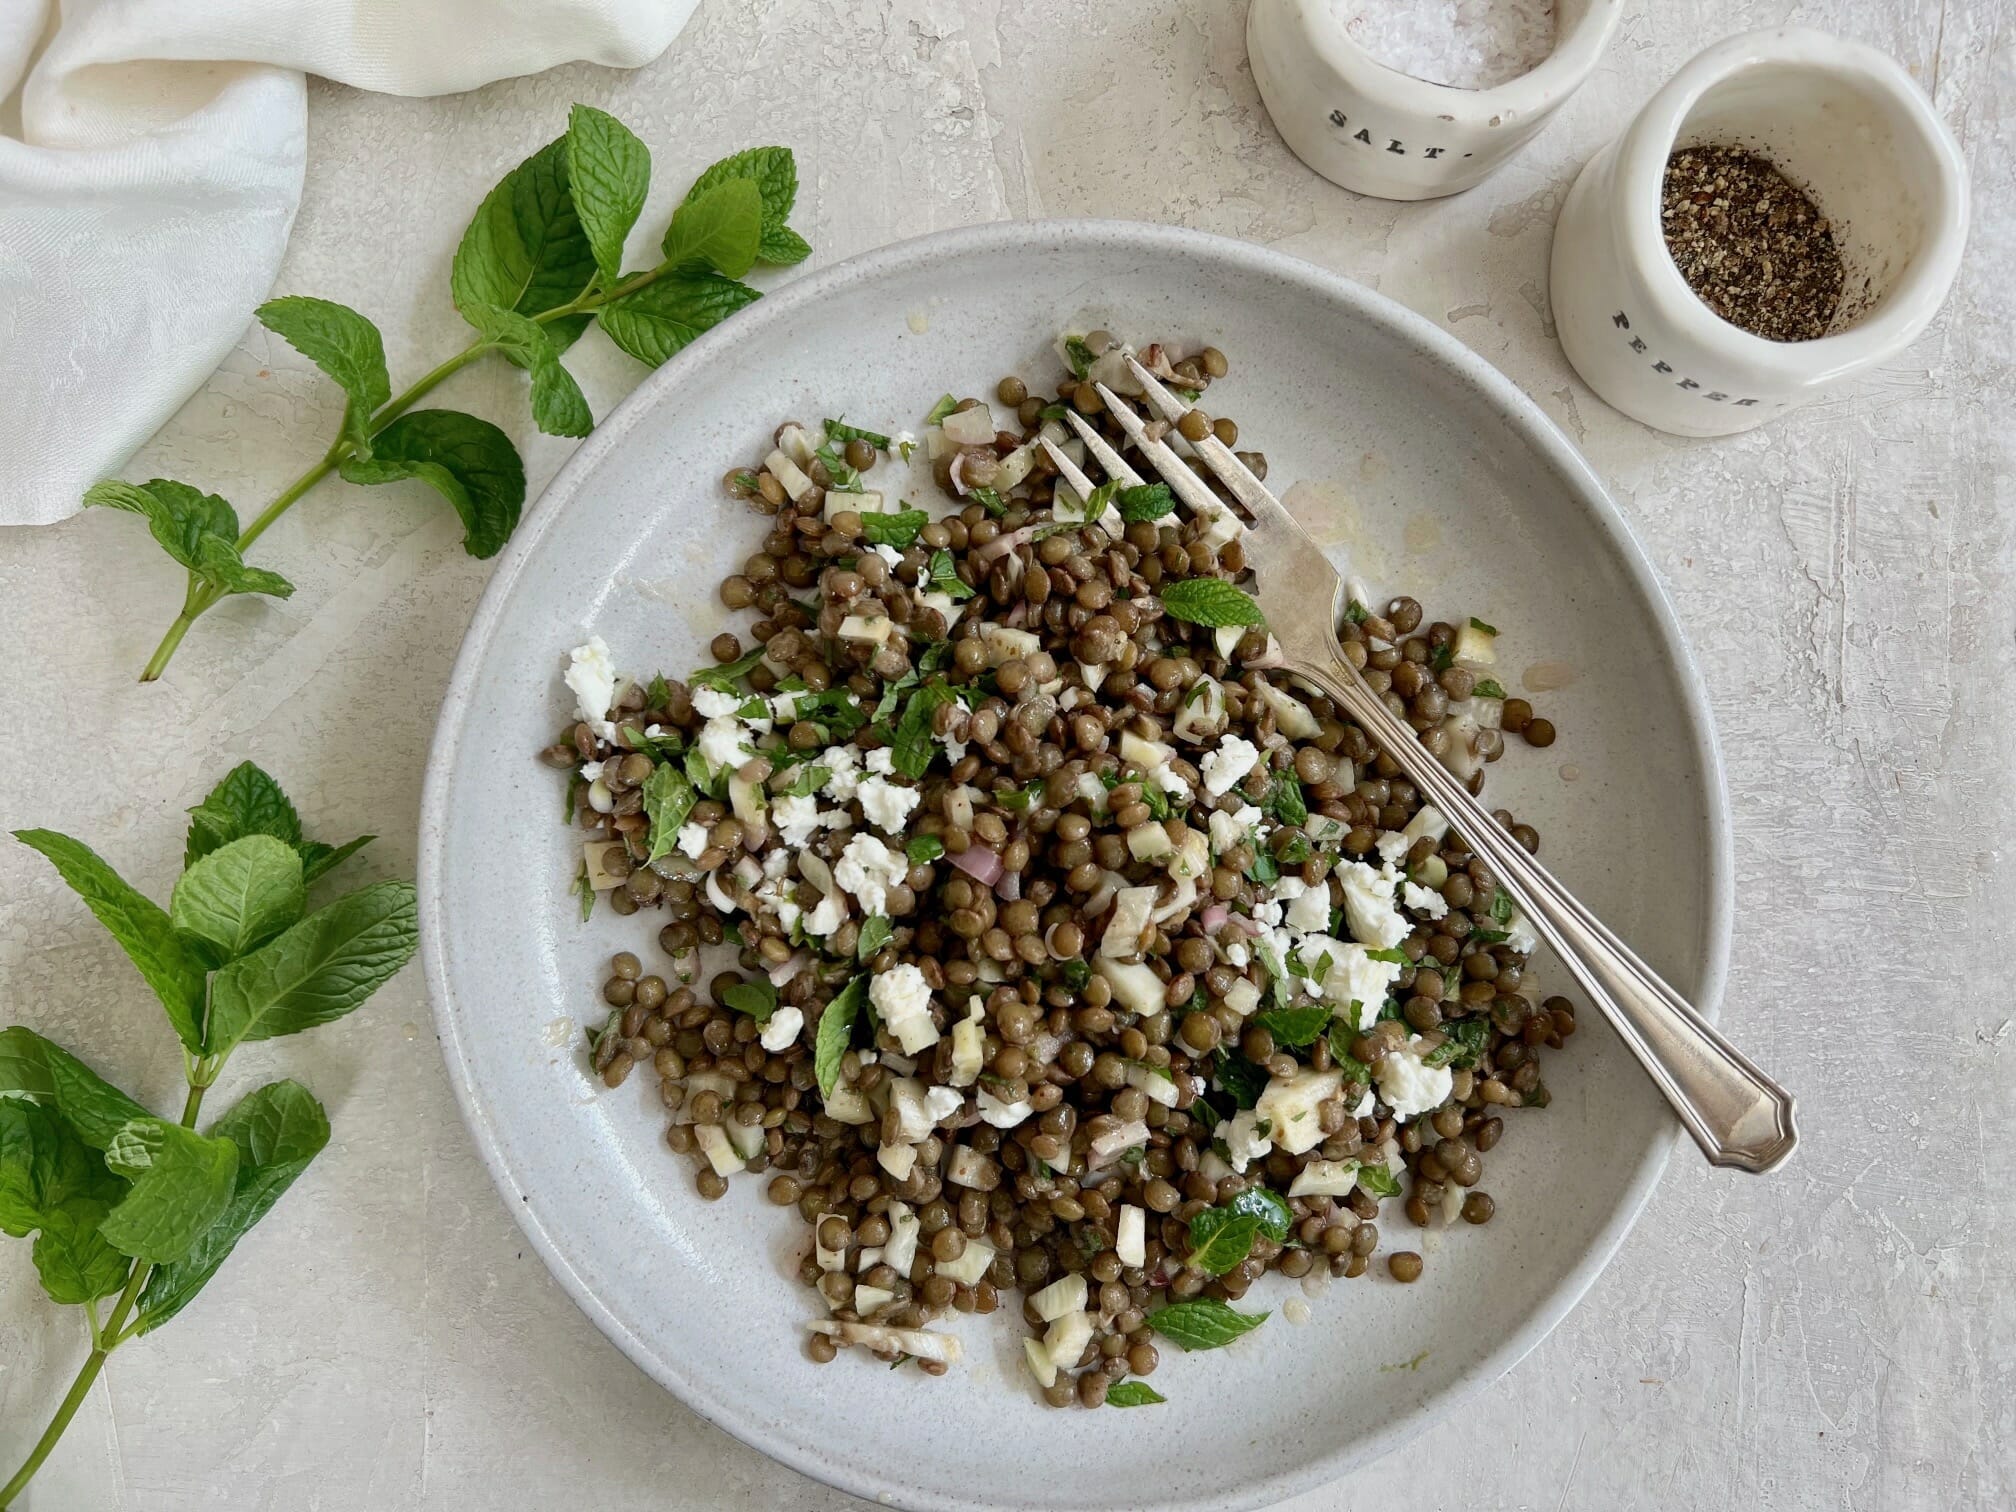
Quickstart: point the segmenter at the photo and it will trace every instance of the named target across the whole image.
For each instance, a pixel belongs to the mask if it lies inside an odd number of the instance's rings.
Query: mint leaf
[[[906,550],[916,542],[922,529],[930,520],[926,511],[907,509],[891,513],[870,513],[862,516],[864,537],[872,544],[887,545],[898,550]]]
[[[60,1046],[26,1028],[16,1026],[0,1032],[0,1100],[23,1098],[51,1107],[90,1148],[103,1150],[127,1121],[148,1116],[144,1108]]]
[[[296,849],[273,837],[255,835],[235,840],[197,861],[176,883],[168,915],[175,931],[209,949],[218,964],[239,957],[298,920],[306,906],[302,860]]]
[[[1146,1383],[1136,1380],[1128,1380],[1115,1383],[1108,1388],[1106,1399],[1107,1405],[1123,1408],[1129,1408],[1165,1403],[1167,1399]]]
[[[650,156],[646,146],[616,118],[594,107],[576,103],[570,112],[567,136],[568,172],[574,206],[605,288],[614,284],[619,274],[625,242],[640,213],[649,188]]]
[[[204,1010],[206,964],[174,931],[167,913],[124,881],[113,868],[82,842],[48,830],[20,830],[14,837],[46,857],[128,956],[161,1003],[184,1046],[195,1053],[199,1048]]]
[[[1190,1221],[1189,1238],[1192,1248],[1186,1264],[1209,1275],[1220,1276],[1232,1270],[1248,1257],[1259,1228],[1259,1216],[1249,1213],[1237,1213],[1223,1207],[1208,1209]]]
[[[247,835],[269,835],[297,848],[302,844],[302,827],[296,810],[275,779],[251,761],[243,762],[224,776],[201,804],[188,810],[191,820],[185,841],[184,864],[186,868],[219,847]]]
[[[1280,823],[1293,827],[1303,825],[1309,817],[1305,794],[1298,779],[1290,769],[1270,774],[1272,784],[1267,807]]]
[[[1242,1313],[1215,1299],[1196,1299],[1166,1306],[1148,1313],[1146,1321],[1152,1329],[1188,1351],[1215,1349],[1229,1343],[1258,1327],[1267,1319],[1268,1313],[1250,1314]]]
[[[927,413],[924,422],[926,426],[938,425],[957,409],[959,400],[949,393],[944,393]]]
[[[1249,1109],[1255,1106],[1269,1079],[1267,1072],[1240,1054],[1222,1047],[1217,1051],[1212,1070],[1213,1082],[1241,1109]]]
[[[723,989],[722,1000],[726,1006],[751,1017],[759,1024],[767,1024],[778,1004],[778,991],[767,977],[759,975]]]
[[[919,689],[911,695],[897,724],[891,744],[893,765],[896,771],[913,779],[921,778],[929,766],[932,756],[932,716],[937,708],[955,701],[956,696],[946,684],[935,681]]]
[[[742,278],[755,263],[761,238],[763,213],[760,193],[753,179],[727,179],[689,198],[675,209],[661,245],[665,260],[675,265],[714,270],[731,278]]]
[[[823,422],[825,432],[829,440],[844,442],[857,439],[865,441],[879,450],[886,452],[891,449],[892,444],[890,436],[850,425],[838,420],[829,419]]]
[[[669,763],[655,766],[642,787],[644,807],[650,823],[650,841],[646,864],[653,864],[670,853],[676,841],[677,833],[699,797],[693,784],[683,771]]]
[[[1167,585],[1161,594],[1164,610],[1170,617],[1186,622],[1214,628],[1231,625],[1264,625],[1264,616],[1252,598],[1223,579],[1201,577],[1181,580]]]
[[[1233,1214],[1250,1214],[1258,1219],[1259,1233],[1277,1243],[1286,1242],[1293,1214],[1285,1198],[1265,1185],[1254,1185],[1239,1193],[1226,1206]]]
[[[239,1152],[231,1141],[209,1137],[163,1119],[147,1116],[124,1124],[105,1151],[106,1167],[134,1183],[100,1225],[99,1234],[107,1244],[127,1255],[158,1264],[180,1259],[225,1210],[234,1189]]]
[[[1168,484],[1158,482],[1145,485],[1121,488],[1117,491],[1116,502],[1123,519],[1129,522],[1151,521],[1173,512],[1177,504]]]
[[[223,967],[212,983],[209,1023],[201,1053],[212,1055],[226,1054],[239,1043],[290,1034],[342,1017],[358,1006],[407,962],[418,943],[415,892],[410,882],[383,882],[355,891],[313,913],[254,952]]]
[[[909,860],[914,864],[927,863],[937,859],[945,853],[945,847],[941,839],[932,835],[920,835],[912,838],[907,842],[906,851]]]
[[[570,186],[566,138],[549,143],[510,172],[483,201],[455,252],[451,277],[453,302],[463,312],[481,304],[534,317],[572,301],[585,290],[597,272],[595,257],[576,211]]]
[[[867,997],[868,977],[858,974],[825,1008],[818,1022],[815,1043],[814,1070],[822,1098],[830,1097],[838,1082],[842,1059],[850,1044],[854,1024]]]
[[[1064,339],[1063,346],[1067,361],[1074,376],[1082,380],[1087,376],[1096,358],[1082,337],[1070,336]]]
[[[479,560],[497,554],[517,524],[525,497],[525,478],[521,458],[504,432],[490,422],[453,410],[417,410],[399,417],[378,433],[372,459],[349,459],[340,465],[341,476],[354,483],[372,485],[410,478],[427,483],[451,503],[465,525],[464,549]]]
[[[796,264],[810,255],[812,249],[801,235],[788,227],[764,229],[759,246],[759,260],[767,264],[781,266]]]
[[[31,1255],[45,1293],[55,1302],[66,1305],[80,1304],[117,1294],[126,1282],[130,1260],[104,1240],[102,1229],[109,1207],[106,1201],[88,1196],[68,1199],[43,1215]]]
[[[659,276],[655,281],[601,306],[596,316],[606,334],[620,349],[650,366],[660,365],[701,334],[761,297],[756,289],[716,274],[676,270]]]
[[[1390,964],[1408,965],[1413,964],[1403,950],[1397,947],[1383,948],[1373,948],[1367,947],[1365,953],[1368,959]]]
[[[1372,1080],[1370,1068],[1349,1053],[1357,1036],[1354,1027],[1343,1018],[1335,1018],[1328,1030],[1333,1066],[1342,1071],[1345,1081],[1369,1088]],[[1355,1022],[1360,1005],[1354,1000],[1351,1019]]]
[[[1473,616],[1468,620],[1469,626],[1481,632],[1494,637],[1500,634],[1498,628],[1483,621]]]
[[[1472,696],[1504,700],[1507,695],[1502,685],[1493,679],[1483,679],[1475,682]]]
[[[83,496],[84,505],[114,508],[145,517],[152,535],[172,559],[192,571],[199,566],[199,542],[208,535],[235,543],[240,525],[230,504],[215,494],[206,494],[186,483],[156,478],[143,485],[108,479],[92,485]]]
[[[1309,1045],[1325,1032],[1332,1016],[1329,1004],[1317,1004],[1274,1010],[1256,1015],[1254,1022],[1269,1031],[1279,1045],[1296,1048]]]
[[[795,157],[788,147],[770,146],[749,149],[719,161],[703,171],[685,197],[688,202],[728,180],[742,178],[756,183],[762,203],[762,233],[757,254],[758,260],[775,265],[795,264],[809,254],[810,247],[785,224],[796,200],[797,184]]]
[[[763,659],[765,648],[760,645],[731,663],[696,669],[688,675],[687,682],[690,688],[710,687],[725,691],[736,691],[735,684]]]
[[[1444,1025],[1444,1032],[1450,1037],[1423,1057],[1424,1064],[1432,1068],[1451,1065],[1474,1066],[1489,1047],[1491,1024],[1487,1017],[1479,1016]]]
[[[343,433],[361,457],[371,456],[370,418],[390,398],[391,389],[381,334],[373,323],[355,310],[332,301],[304,296],[287,296],[267,301],[254,311],[256,319],[309,359],[344,390],[348,400],[343,421]]]
[[[950,550],[937,550],[929,560],[925,579],[919,586],[921,592],[943,592],[955,601],[971,598],[976,590],[959,578]]]
[[[870,915],[863,923],[859,932],[856,953],[857,960],[864,962],[871,960],[888,942],[893,934],[893,923],[888,917],[881,915]]]
[[[140,1300],[139,1332],[148,1332],[175,1316],[203,1287],[243,1237],[260,1220],[327,1143],[330,1131],[327,1116],[319,1102],[297,1082],[285,1080],[265,1085],[244,1098],[210,1129],[213,1137],[231,1141],[239,1152],[232,1194],[222,1214],[181,1258],[158,1267],[149,1279]]]
[[[295,848],[303,861],[303,886],[310,885],[378,837],[364,834],[334,848],[320,841],[305,841]]]
[[[592,414],[576,380],[559,359],[559,351],[545,328],[521,314],[484,305],[474,305],[462,312],[470,324],[514,365],[526,371],[530,377],[532,410],[535,423],[544,433],[572,437],[585,437],[593,428]]]
[[[1397,1196],[1400,1192],[1400,1185],[1394,1174],[1383,1164],[1374,1163],[1361,1166],[1358,1175],[1359,1185],[1371,1195],[1382,1198]]]
[[[281,575],[266,569],[252,567],[245,563],[236,545],[217,536],[205,536],[198,542],[196,573],[214,588],[225,595],[258,594],[282,598],[291,597],[295,586]]]
[[[267,835],[248,835],[218,849],[182,873],[167,907],[167,919],[184,938],[195,939],[214,952],[216,963],[236,960],[295,921],[307,904],[299,851]]]

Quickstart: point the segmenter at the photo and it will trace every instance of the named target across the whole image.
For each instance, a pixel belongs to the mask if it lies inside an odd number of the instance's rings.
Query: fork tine
[[[1099,463],[1107,475],[1127,487],[1140,486],[1144,481],[1076,410],[1067,410],[1066,417],[1085,444],[1089,452]]]
[[[1044,451],[1063,479],[1077,494],[1081,503],[1090,499],[1096,487],[1085,472],[1079,468],[1066,453],[1046,436],[1039,438]],[[1103,526],[1124,524],[1117,509],[1109,502],[1097,523]]]
[[[1133,443],[1152,464],[1178,497],[1196,513],[1207,520],[1228,520],[1236,527],[1235,534],[1244,533],[1246,527],[1209,489],[1188,465],[1164,442],[1149,436],[1140,418],[1101,383],[1096,386],[1106,405]]]
[[[1306,535],[1294,518],[1237,456],[1213,435],[1207,435],[1202,441],[1189,444],[1210,470],[1252,514],[1256,524],[1284,526]],[[1129,365],[1153,405],[1164,418],[1175,424],[1192,407],[1164,386],[1151,372],[1130,356]]]

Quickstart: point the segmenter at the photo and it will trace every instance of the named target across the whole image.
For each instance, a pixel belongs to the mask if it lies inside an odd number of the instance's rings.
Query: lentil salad
[[[1233,1307],[1262,1274],[1364,1276],[1380,1244],[1381,1201],[1398,1196],[1413,1227],[1488,1223],[1496,1208],[1479,1183],[1509,1107],[1546,1105],[1539,1056],[1574,1032],[1573,1005],[1531,991],[1532,932],[1486,867],[1342,711],[1288,682],[1259,612],[1233,582],[1245,569],[1236,524],[1179,513],[1164,484],[1075,496],[1037,438],[1071,449],[1060,406],[1072,405],[1127,451],[1093,384],[1130,391],[1118,344],[1100,331],[1061,340],[1054,399],[1010,375],[987,400],[942,398],[918,439],[831,422],[780,425],[767,454],[723,483],[769,530],[718,598],[759,618],[712,640],[714,664],[682,680],[624,678],[598,638],[575,650],[566,676],[580,714],[543,757],[569,773],[568,810],[583,829],[582,906],[662,911],[663,974],[624,951],[612,960],[591,1062],[610,1087],[648,1064],[705,1199],[748,1170],[813,1230],[800,1275],[824,1300],[808,1349],[822,1363],[850,1345],[940,1375],[960,1358],[959,1337],[927,1326],[950,1311],[989,1313],[1020,1291],[1029,1371],[1051,1405],[1147,1404],[1159,1344],[1212,1349],[1258,1327],[1267,1315]],[[1496,630],[1479,620],[1428,623],[1417,601],[1354,590],[1341,644],[1389,704],[1476,792],[1511,734],[1545,747],[1555,728],[1493,679]],[[1186,357],[1154,344],[1136,355],[1166,380],[1203,394],[1230,366],[1214,347]],[[915,507],[885,485],[921,446],[952,512]],[[1237,423],[1198,411],[1154,433],[1238,443]],[[737,966],[701,979],[701,949],[726,945]],[[1392,1280],[1419,1279],[1420,1251],[1387,1254]],[[1498,811],[1519,842],[1537,851],[1538,833]]]

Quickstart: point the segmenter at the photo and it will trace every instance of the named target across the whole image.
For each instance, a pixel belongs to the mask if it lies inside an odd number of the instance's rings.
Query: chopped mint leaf
[[[1162,1307],[1149,1313],[1146,1320],[1154,1331],[1189,1351],[1213,1349],[1227,1344],[1260,1326],[1269,1317],[1268,1313],[1249,1314],[1239,1312],[1221,1301],[1206,1297]]]
[[[1372,1196],[1385,1198],[1399,1195],[1401,1190],[1397,1177],[1384,1165],[1375,1163],[1361,1166],[1358,1175],[1359,1185]]]
[[[1356,600],[1352,600],[1347,603],[1345,611],[1345,618],[1353,623],[1362,623],[1369,618],[1369,611],[1366,606]]]
[[[1146,1383],[1138,1380],[1127,1380],[1115,1383],[1108,1388],[1106,1399],[1107,1405],[1123,1408],[1129,1408],[1165,1403],[1167,1399]]]
[[[1159,482],[1138,486],[1121,488],[1116,495],[1117,505],[1124,520],[1131,522],[1151,521],[1173,512],[1177,504],[1168,484]]]
[[[1475,683],[1472,696],[1504,700],[1508,696],[1500,683],[1492,679],[1483,679]]]
[[[990,487],[974,487],[968,492],[968,497],[978,504],[991,516],[998,518],[1006,513],[1006,506],[998,491]]]
[[[1300,1048],[1311,1044],[1325,1032],[1333,1015],[1329,1004],[1314,1004],[1291,1008],[1273,1010],[1256,1015],[1254,1021],[1269,1032],[1278,1044],[1291,1048]]]
[[[928,564],[926,579],[920,586],[920,591],[945,593],[956,602],[973,597],[975,589],[959,578],[954,560],[949,550],[941,550],[933,552]]]
[[[906,848],[906,854],[913,864],[927,863],[941,857],[945,852],[944,843],[935,835],[920,835],[909,839]]]
[[[824,428],[828,438],[842,443],[853,440],[863,440],[879,450],[886,452],[891,449],[891,438],[886,435],[848,425],[838,420],[824,420]]]
[[[1075,377],[1083,380],[1097,359],[1084,340],[1076,336],[1067,336],[1063,343],[1066,358]]]
[[[735,683],[760,663],[765,653],[765,648],[760,645],[740,658],[727,664],[697,669],[690,673],[687,680],[690,687],[710,687],[725,691],[736,691]]]
[[[865,962],[871,959],[888,943],[893,933],[893,922],[884,915],[872,915],[864,920],[859,932],[856,954],[858,960]]]
[[[767,977],[758,976],[726,988],[721,995],[724,1005],[749,1016],[759,1024],[767,1024],[778,1004],[777,990]]]
[[[1264,624],[1264,617],[1254,599],[1223,579],[1201,577],[1180,580],[1165,587],[1161,594],[1164,611],[1172,618],[1212,628],[1234,625],[1248,626]]]
[[[1184,1264],[1208,1275],[1220,1277],[1247,1259],[1259,1230],[1260,1218],[1255,1214],[1234,1212],[1229,1206],[1206,1209],[1191,1220],[1189,1227],[1190,1252]]]
[[[871,544],[889,546],[899,551],[907,549],[916,542],[922,529],[930,520],[926,511],[913,509],[905,509],[889,513],[869,513],[862,516],[863,534]]]
[[[1497,628],[1473,616],[1467,621],[1471,627],[1494,637],[1500,633]]]
[[[951,393],[943,394],[925,417],[926,426],[941,424],[943,420],[957,409],[958,401]]]

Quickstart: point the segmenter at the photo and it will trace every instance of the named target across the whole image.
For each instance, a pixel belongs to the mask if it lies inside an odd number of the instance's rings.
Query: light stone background
[[[1178,222],[1274,245],[1360,279],[1440,323],[1512,376],[1581,443],[1635,524],[1688,624],[1724,739],[1735,815],[1738,912],[1726,1025],[1799,1091],[1806,1144],[1778,1178],[1712,1174],[1683,1150],[1608,1274],[1550,1340],[1450,1424],[1296,1508],[2006,1508],[2016,1503],[2016,1239],[2010,895],[2016,888],[2016,646],[2012,646],[2012,141],[2016,8],[1999,0],[1819,0],[1805,5],[1673,0],[1635,6],[1598,74],[1515,163],[1466,197],[1411,207],[1360,199],[1316,179],[1284,150],[1254,93],[1237,0],[708,1],[667,59],[629,76],[582,67],[430,102],[313,88],[307,193],[279,288],[353,302],[382,323],[395,374],[413,375],[463,339],[445,293],[446,256],[480,194],[585,99],[621,114],[652,146],[666,197],[714,157],[761,140],[795,144],[804,182],[797,219],[824,263],[916,233],[1004,216],[1103,215]],[[337,1028],[240,1053],[230,1082],[300,1075],[332,1106],[329,1151],[175,1326],[120,1353],[27,1502],[36,1512],[536,1508],[836,1508],[855,1504],[766,1461],[683,1410],[596,1334],[529,1255],[454,1112],[416,970]],[[1572,376],[1552,337],[1545,286],[1550,227],[1570,175],[1687,56],[1724,33],[1790,19],[1862,37],[1904,59],[1966,145],[1977,198],[1971,251],[1944,319],[1916,348],[1837,399],[1734,441],[1680,442],[1610,412]],[[415,494],[325,486],[268,536],[257,553],[300,585],[289,604],[233,603],[202,623],[159,687],[130,680],[179,601],[180,583],[130,519],[101,511],[43,531],[1,531],[0,819],[80,833],[165,897],[187,804],[247,755],[282,777],[319,836],[381,833],[359,874],[411,874],[420,773],[441,685],[488,568],[463,556],[448,511]],[[0,848],[0,1015],[57,1035],[165,1107],[180,1068],[130,969],[37,859]],[[258,328],[128,470],[198,479],[253,510],[337,424],[334,390]],[[0,1250],[0,1459],[18,1460],[84,1353],[78,1318],[42,1304],[22,1244]],[[506,421],[542,485],[569,447],[530,431],[517,374],[498,363],[456,379],[445,398]],[[638,379],[634,366],[590,336],[575,362],[599,414]]]

